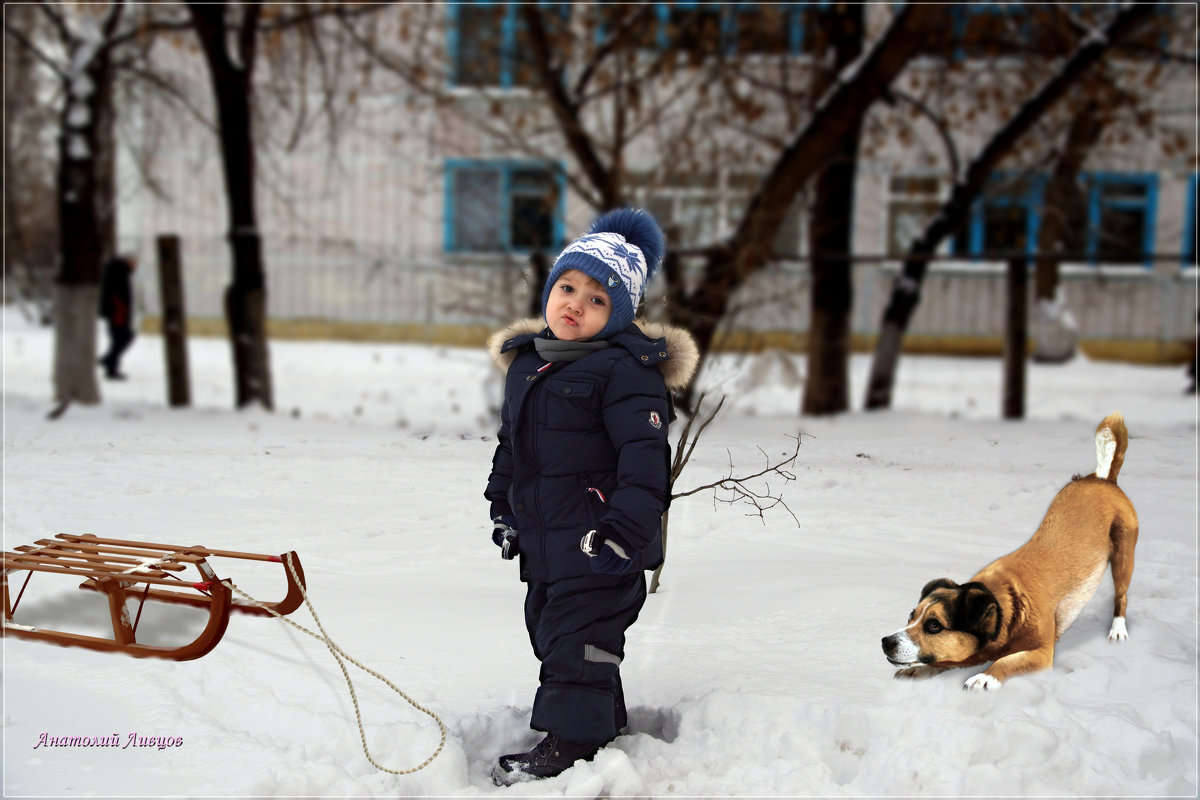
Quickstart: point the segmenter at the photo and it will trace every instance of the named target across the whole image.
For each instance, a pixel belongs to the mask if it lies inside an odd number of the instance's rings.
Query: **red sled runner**
[[[59,533],[54,539],[44,539],[3,554],[3,635],[142,657],[155,657],[182,661],[199,658],[214,648],[226,631],[231,611],[264,616],[289,614],[303,603],[304,576],[298,555],[293,551],[280,556],[212,549],[200,546],[184,546]],[[64,574],[84,579],[79,588],[101,592],[107,596],[113,631],[112,639],[20,625],[12,618],[33,572]],[[228,558],[284,564],[288,590],[281,601],[259,605],[235,601],[230,586],[209,565],[208,558]],[[162,646],[137,643],[136,632],[146,600],[208,608],[209,616],[205,628],[192,642],[177,646]],[[10,600],[9,575],[21,571],[29,572],[15,600]],[[139,600],[136,615],[131,622],[127,599]],[[200,580],[193,581],[181,574],[195,566]]]

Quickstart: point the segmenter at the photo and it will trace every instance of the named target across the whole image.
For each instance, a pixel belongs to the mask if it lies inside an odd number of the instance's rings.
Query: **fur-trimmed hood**
[[[700,356],[698,348],[691,334],[683,328],[662,323],[639,319],[633,323],[648,340],[663,340],[668,357],[657,364],[668,390],[677,391],[684,389],[690,382],[699,364]],[[506,372],[517,356],[519,347],[504,347],[516,337],[537,335],[546,329],[545,319],[538,317],[515,321],[488,338],[488,351],[501,372]]]

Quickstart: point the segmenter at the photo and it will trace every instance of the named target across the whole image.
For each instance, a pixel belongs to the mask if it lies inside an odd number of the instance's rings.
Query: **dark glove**
[[[581,548],[590,558],[590,566],[594,572],[602,574],[623,574],[630,570],[638,555],[637,551],[622,545],[614,539],[606,537],[596,531],[591,531],[581,539]]]
[[[492,534],[492,540],[501,550],[501,558],[510,560],[519,554],[518,533],[513,527],[516,519],[506,514],[493,519],[494,528]]]

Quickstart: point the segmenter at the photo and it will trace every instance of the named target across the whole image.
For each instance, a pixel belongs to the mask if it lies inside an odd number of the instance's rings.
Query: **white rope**
[[[339,665],[348,686],[353,703],[364,754],[370,763],[381,771],[396,775],[412,774],[429,766],[443,750],[447,740],[447,729],[437,714],[420,704],[384,676],[360,663],[335,644],[325,630],[293,565],[290,552],[285,557],[285,563],[293,579],[300,590],[305,603],[320,631],[319,635],[279,613],[272,608],[245,593],[228,580],[221,582],[242,597],[309,636],[323,641]],[[436,722],[440,730],[440,741],[434,752],[423,762],[415,767],[399,770],[385,767],[374,759],[368,747],[358,698],[343,658],[384,684],[415,708],[429,716]]]

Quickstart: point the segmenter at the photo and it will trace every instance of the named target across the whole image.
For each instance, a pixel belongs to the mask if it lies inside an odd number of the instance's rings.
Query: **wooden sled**
[[[3,554],[3,635],[135,656],[185,660],[199,658],[213,649],[227,629],[230,611],[267,616],[274,612],[283,616],[297,609],[303,601],[304,572],[295,551],[279,556],[135,541],[100,538],[90,534],[77,535],[61,533],[53,539],[44,539]],[[13,616],[24,589],[34,572],[65,574],[84,579],[79,588],[101,592],[107,595],[113,630],[112,639],[37,628],[14,623]],[[288,592],[279,602],[258,605],[235,601],[231,590],[208,563],[207,558],[226,558],[283,563]],[[158,646],[136,642],[136,631],[146,599],[209,609],[208,624],[195,640],[180,646]],[[15,601],[10,601],[9,574],[21,571],[29,571]],[[130,598],[139,600],[136,617],[131,622],[126,601]],[[182,576],[193,565],[201,578],[193,583]],[[294,579],[284,559],[290,559],[297,575]]]

